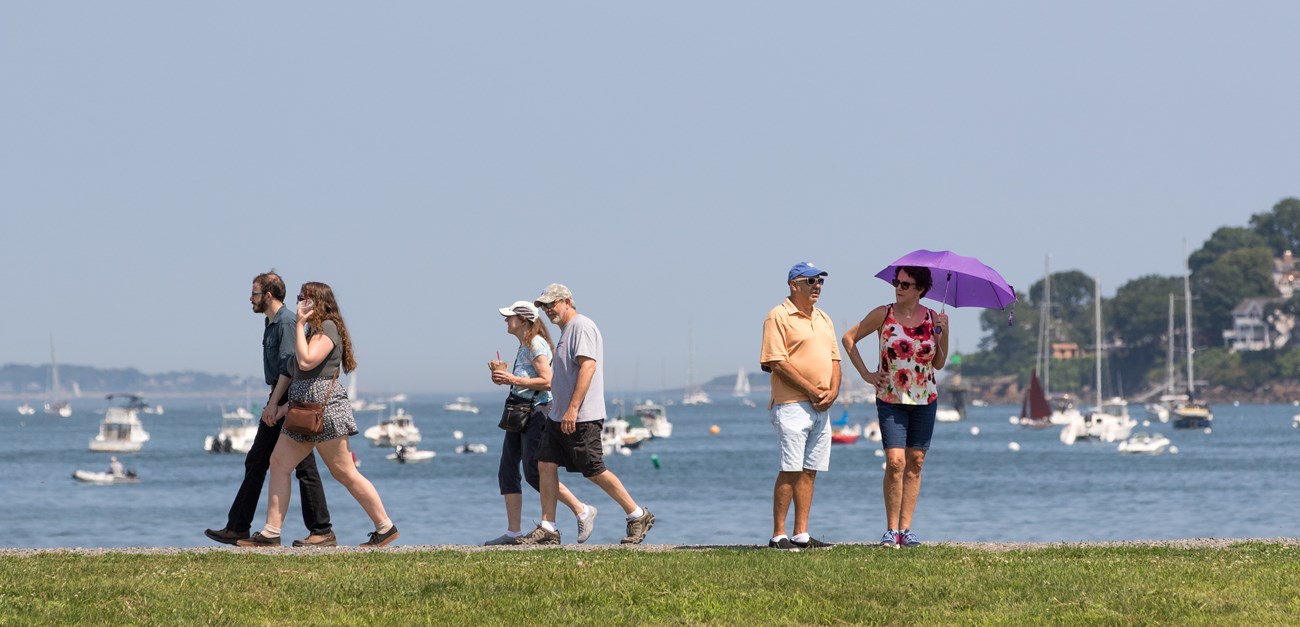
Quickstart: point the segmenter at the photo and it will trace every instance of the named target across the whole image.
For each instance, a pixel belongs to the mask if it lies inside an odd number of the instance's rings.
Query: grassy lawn
[[[1227,624],[1280,625],[1300,622],[1300,547],[1250,543],[1219,549],[1125,548],[1056,548],[1002,553],[942,546],[890,551],[857,545],[803,553],[737,549],[676,550],[661,552],[614,549],[590,551],[540,550],[310,553],[192,552],[173,555],[45,553],[29,557],[0,557],[0,624],[485,624],[540,625],[653,623],[784,624]]]

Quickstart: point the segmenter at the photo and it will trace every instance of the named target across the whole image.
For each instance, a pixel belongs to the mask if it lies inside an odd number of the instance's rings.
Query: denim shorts
[[[877,399],[876,403],[882,438],[882,445],[884,449],[903,448],[925,450],[929,449],[936,419],[937,404],[913,405],[888,403]]]
[[[798,472],[805,469],[819,471],[828,471],[831,443],[831,432],[828,412],[816,412],[809,401],[775,405],[771,411],[771,423],[780,443],[780,472]]]

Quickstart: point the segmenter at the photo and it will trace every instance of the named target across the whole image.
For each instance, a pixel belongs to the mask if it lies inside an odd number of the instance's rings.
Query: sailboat
[[[1168,423],[1173,409],[1189,400],[1188,396],[1177,393],[1175,372],[1174,353],[1174,330],[1175,299],[1174,294],[1169,293],[1169,305],[1166,360],[1167,378],[1165,393],[1160,396],[1157,402],[1146,405],[1145,410],[1163,423]]]
[[[1079,439],[1095,439],[1105,442],[1113,442],[1128,439],[1137,423],[1129,416],[1126,401],[1118,396],[1103,401],[1102,390],[1102,331],[1100,282],[1095,280],[1095,374],[1096,406],[1090,413],[1072,421],[1063,427],[1060,437],[1061,441],[1069,446]]]
[[[683,405],[694,405],[707,404],[711,403],[711,399],[707,393],[702,389],[695,386],[694,381],[694,361],[693,338],[693,329],[688,333],[689,353],[689,361],[687,376],[688,380],[682,402]]]
[[[51,397],[50,401],[46,403],[44,409],[47,414],[56,414],[62,417],[69,417],[73,414],[71,406],[68,402],[60,400],[60,388],[59,371],[55,357],[53,340],[51,335],[50,345],[51,353],[51,384],[50,393]]]
[[[748,397],[751,392],[751,386],[748,379],[748,375],[743,367],[738,370],[737,378],[733,390],[733,396],[741,399],[741,404],[750,407],[756,407],[755,402]]]
[[[1174,428],[1185,429],[1209,429],[1213,419],[1213,415],[1207,403],[1195,397],[1193,332],[1190,285],[1190,271],[1187,263],[1186,246],[1184,241],[1184,287],[1187,363],[1187,400],[1175,406],[1171,411]]]
[[[1031,372],[1031,380],[1023,401],[1018,423],[1022,426],[1034,428],[1043,428],[1052,426],[1051,418],[1052,408],[1040,383],[1036,369]]]

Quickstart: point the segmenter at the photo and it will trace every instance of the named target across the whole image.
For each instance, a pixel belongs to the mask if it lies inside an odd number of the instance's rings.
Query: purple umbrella
[[[948,251],[931,251],[922,249],[912,252],[900,258],[874,276],[891,283],[895,276],[896,268],[903,266],[917,266],[931,268],[933,284],[925,297],[956,307],[977,307],[997,309],[1004,309],[1016,300],[1014,289],[993,269],[973,257],[962,256]]]

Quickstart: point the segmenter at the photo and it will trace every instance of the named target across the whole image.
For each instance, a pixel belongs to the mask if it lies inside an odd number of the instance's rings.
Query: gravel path
[[[551,546],[488,547],[464,545],[401,545],[380,549],[345,547],[307,549],[298,548],[248,549],[226,546],[191,548],[72,548],[0,549],[0,557],[28,557],[49,554],[96,556],[110,554],[159,555],[197,554],[217,552],[266,552],[279,555],[331,555],[373,551],[404,553],[435,551],[458,551],[468,553],[484,551],[526,551],[555,548]],[[971,549],[995,552],[1071,548],[1105,548],[1164,547],[1182,549],[1220,549],[1247,542],[1267,543],[1292,547],[1300,546],[1300,538],[1192,538],[1175,540],[1142,540],[1095,542],[939,542],[928,545]],[[651,552],[662,552],[682,550],[735,549],[760,549],[766,547],[758,545],[691,545],[649,544],[637,545],[596,544],[592,545],[563,545],[562,549],[578,552],[610,550],[631,550]],[[838,543],[837,546],[874,546],[874,543]]]

